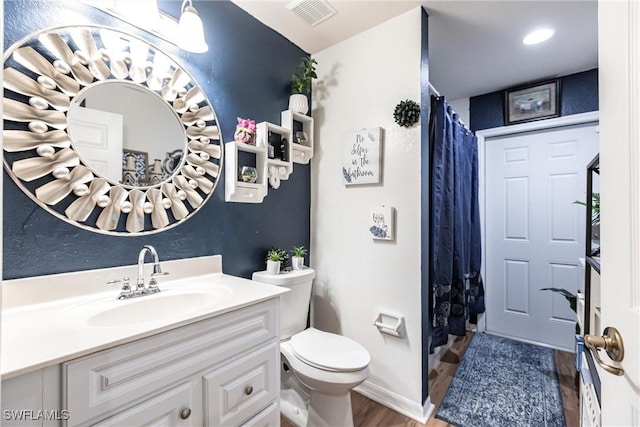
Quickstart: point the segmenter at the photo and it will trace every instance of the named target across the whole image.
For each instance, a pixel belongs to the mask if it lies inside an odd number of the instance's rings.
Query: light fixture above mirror
[[[193,6],[191,0],[184,0],[181,9],[181,15],[178,26],[178,46],[185,50],[196,53],[203,53],[208,51],[208,46],[205,40],[203,24],[196,10]]]
[[[195,53],[203,53],[208,51],[208,45],[205,40],[203,23],[191,0],[184,0],[181,7],[181,14],[178,20],[159,10],[156,0],[85,0],[88,4],[165,40],[187,51]]]

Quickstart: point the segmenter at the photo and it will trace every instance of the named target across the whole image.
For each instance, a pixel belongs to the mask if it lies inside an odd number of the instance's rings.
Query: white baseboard
[[[429,354],[428,359],[428,368],[429,372],[437,368],[441,362],[442,357],[451,347],[456,338],[457,337],[453,335],[449,335],[447,343],[441,346],[435,348],[433,354]]]
[[[403,415],[413,419],[424,425],[434,412],[435,408],[431,401],[429,396],[423,406],[421,405],[371,382],[367,380],[353,390]]]

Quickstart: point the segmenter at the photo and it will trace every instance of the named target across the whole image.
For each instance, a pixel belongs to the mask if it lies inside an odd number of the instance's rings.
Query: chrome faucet
[[[129,283],[129,277],[125,277],[121,280],[111,280],[106,283],[108,284],[123,283],[121,291],[117,298],[118,299],[127,299],[160,292],[160,290],[157,285],[156,277],[162,275],[168,275],[168,272],[163,272],[160,266],[158,255],[154,247],[150,245],[145,245],[139,253],[138,260],[138,271],[136,283],[136,288],[132,289]],[[149,252],[153,257],[154,264],[153,269],[149,283],[147,287],[145,287],[144,280],[144,260],[147,252]]]
[[[149,293],[154,293],[161,292],[157,285],[156,276],[164,275],[168,275],[169,273],[162,272],[157,252],[153,246],[145,244],[139,253],[138,260],[138,271],[135,294],[143,295]],[[144,278],[144,260],[147,252],[149,252],[153,257],[153,271],[148,285],[145,289]]]

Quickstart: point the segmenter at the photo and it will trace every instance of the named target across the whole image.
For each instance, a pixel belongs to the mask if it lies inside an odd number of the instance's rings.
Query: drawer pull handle
[[[191,414],[191,409],[187,407],[187,408],[182,409],[180,413],[180,418],[183,420],[185,420],[189,418]]]
[[[253,387],[250,385],[245,388],[245,393],[247,396],[252,394],[253,390]]]

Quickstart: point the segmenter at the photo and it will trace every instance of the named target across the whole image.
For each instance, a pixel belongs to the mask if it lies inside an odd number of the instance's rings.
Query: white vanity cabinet
[[[280,389],[278,319],[278,298],[273,298],[266,301],[120,345],[114,346],[58,365],[56,379],[59,392],[53,406],[44,409],[68,410],[68,419],[60,422],[65,427],[89,426],[276,426],[280,423],[278,398]],[[29,408],[39,403],[22,399],[14,391],[30,387],[32,396],[43,395],[42,388],[33,391],[34,374],[26,374],[3,382],[3,395],[16,395],[9,409],[3,402],[3,410]],[[28,425],[59,425],[40,422]],[[41,370],[35,377],[36,382],[42,375]]]
[[[60,367],[57,365],[34,371],[2,381],[2,394],[1,398],[2,410],[2,418],[0,422],[1,427],[58,427],[62,418],[67,415],[61,411],[60,404],[61,395],[60,380]]]

